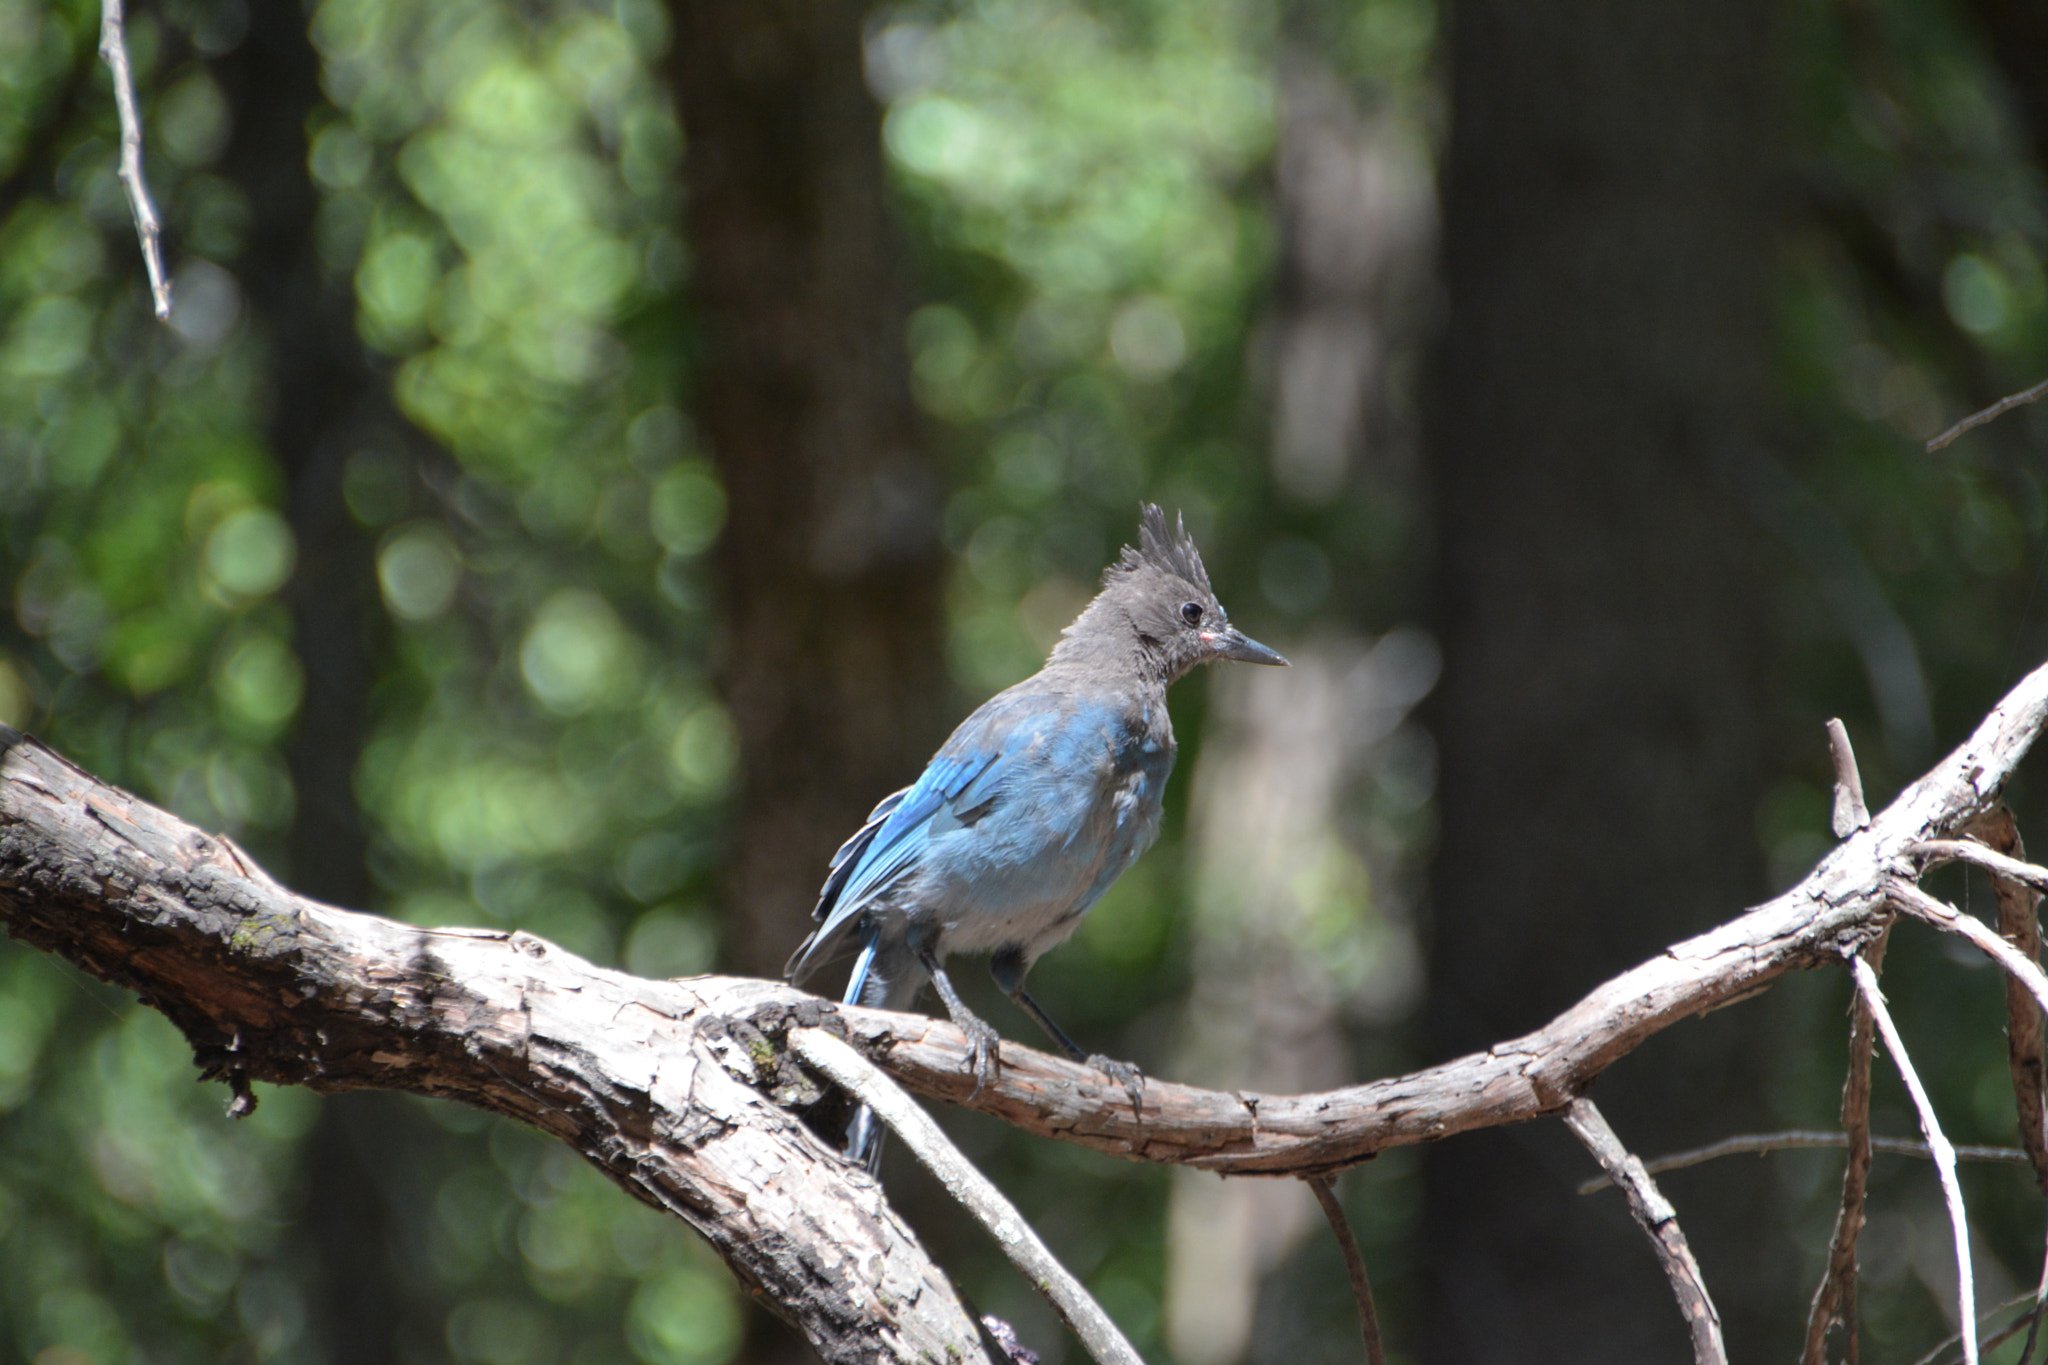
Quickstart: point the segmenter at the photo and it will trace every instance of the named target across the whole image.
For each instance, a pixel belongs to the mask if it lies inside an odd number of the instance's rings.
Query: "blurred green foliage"
[[[311,17],[327,101],[309,129],[321,259],[356,300],[359,335],[389,366],[395,402],[440,448],[433,463],[372,444],[350,454],[344,492],[375,557],[392,642],[373,683],[374,732],[357,776],[381,911],[418,922],[514,925],[650,976],[706,971],[720,944],[713,889],[735,740],[710,680],[718,639],[704,560],[723,523],[723,493],[690,422],[689,246],[677,233],[682,138],[662,79],[670,20],[654,0],[322,0]],[[1271,487],[1260,349],[1282,251],[1272,186],[1286,64],[1312,52],[1361,106],[1424,148],[1439,135],[1436,8],[1426,0],[1280,5],[1261,0],[932,0],[876,10],[866,53],[921,297],[903,344],[949,478],[950,661],[963,693],[980,697],[1033,669],[1123,539],[1140,495],[1185,509],[1227,603],[1277,644],[1332,619],[1375,634],[1418,614],[1419,510],[1357,493],[1309,506]],[[90,3],[0,0],[0,582],[0,720],[33,728],[87,768],[245,843],[279,872],[295,799],[283,752],[307,684],[280,593],[297,559],[280,470],[263,437],[269,359],[234,276],[250,209],[217,166],[235,116],[208,68],[247,24],[237,0],[171,0],[130,14],[154,186],[172,229],[181,311],[167,330],[146,315]],[[1787,881],[1827,846],[1820,716],[1848,715],[1880,801],[2043,651],[2044,409],[2017,414],[1931,461],[1917,443],[1953,417],[2048,370],[2048,225],[2040,170],[1974,34],[1946,0],[1800,1],[1784,34],[1796,160],[1780,298],[1792,511],[1781,521],[1811,572],[1784,600],[1786,777],[1758,810],[1758,836]],[[0,1361],[317,1360],[296,1225],[316,1097],[266,1090],[254,1119],[231,1125],[162,1019],[53,960],[0,946]],[[435,1139],[396,1180],[415,1237],[402,1268],[423,1318],[417,1360],[718,1365],[740,1348],[739,1294],[701,1245],[550,1143],[482,1116],[424,1104]],[[960,1121],[959,1135],[1158,1359],[1166,1177]],[[1182,780],[1163,843],[1034,984],[1079,1033],[1162,1058],[1191,967]],[[1957,1140],[2009,1141],[1995,973],[1903,930],[1886,979]],[[1897,1356],[1939,1336],[1939,1209],[1924,1169],[1880,1162],[1866,1256],[1872,1349]],[[1828,1123],[1840,1069],[1839,990],[1788,988],[1778,1106],[1788,1123]],[[1260,1352],[1329,1360],[1353,1351],[1335,1255],[1315,1241],[1279,1272],[1297,1325],[1264,1334]],[[1400,1343],[1415,1190],[1405,1155],[1353,1176],[1351,1198]],[[2032,1283],[2040,1209],[2015,1174],[1968,1173],[1993,1282]],[[977,1239],[941,1223],[931,1235],[976,1300],[1057,1356],[1046,1312]],[[1837,1166],[1809,1153],[1767,1167],[1799,1212],[1801,1283],[1819,1273]],[[1374,793],[1377,838],[1427,848],[1427,757]],[[1377,1070],[1409,1061],[1398,1028],[1359,1040]],[[1880,1125],[1910,1132],[1904,1099],[1880,1068]],[[1205,717],[1197,689],[1178,699],[1191,769]],[[1376,893],[1351,862],[1330,873],[1359,907]]]

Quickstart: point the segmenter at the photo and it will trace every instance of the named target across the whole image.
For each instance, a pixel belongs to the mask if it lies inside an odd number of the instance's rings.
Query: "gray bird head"
[[[1140,546],[1125,548],[1119,560],[1105,571],[1103,590],[1066,631],[1053,656],[1055,660],[1106,645],[1137,643],[1144,657],[1158,665],[1169,683],[1201,663],[1224,660],[1283,666],[1288,662],[1273,650],[1246,637],[1228,622],[1227,614],[1214,595],[1198,551],[1178,516],[1170,529],[1161,508],[1145,503],[1141,508]]]

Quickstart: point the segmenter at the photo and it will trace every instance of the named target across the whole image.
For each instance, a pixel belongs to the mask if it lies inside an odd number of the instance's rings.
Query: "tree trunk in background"
[[[687,138],[688,228],[702,348],[691,407],[707,435],[729,497],[729,517],[719,556],[727,643],[722,683],[739,732],[742,792],[728,887],[728,964],[747,973],[776,976],[803,935],[830,855],[880,797],[911,779],[946,730],[938,476],[923,448],[909,392],[893,226],[887,209],[878,108],[863,81],[862,6],[843,0],[677,0],[676,87]]]
[[[1756,901],[1764,890],[1754,819],[1764,765],[1767,654],[1762,533],[1744,514],[1729,469],[1751,451],[1767,417],[1773,225],[1768,211],[1769,13],[1760,0],[1530,6],[1507,0],[1470,0],[1452,10],[1444,253],[1449,315],[1432,425],[1444,671],[1438,710],[1441,821],[1429,1021],[1433,1054],[1449,1057],[1525,1031],[1625,966]],[[1617,1200],[1578,1199],[1571,1186],[1593,1167],[1559,1123],[1448,1141],[1428,1156],[1424,1199],[1426,1358],[1449,1363],[1685,1360],[1687,1332],[1650,1251]],[[1763,1118],[1761,1020],[1753,1007],[1676,1029],[1605,1079],[1596,1098],[1633,1149],[1653,1154],[1745,1130]],[[1725,1318],[1735,1359],[1794,1354],[1803,1286],[1794,1267],[1763,1264],[1775,1219],[1767,1171],[1729,1163],[1673,1178],[1668,1188]]]
[[[709,441],[730,505],[718,559],[726,644],[721,683],[738,731],[742,787],[727,875],[726,963],[739,972],[776,977],[804,933],[831,854],[879,798],[912,779],[947,729],[938,475],[923,447],[909,391],[895,231],[887,207],[878,108],[864,82],[861,5],[843,0],[675,0],[675,83],[686,135],[687,227],[701,345],[690,406]],[[758,1363],[812,1357],[801,1339],[755,1312],[745,1358]]]
[[[1969,0],[1964,7],[1982,31],[1988,56],[2007,78],[2037,165],[2048,169],[2048,12],[2031,0]]]
[[[299,4],[267,3],[249,7],[249,30],[237,49],[213,65],[236,118],[223,169],[243,190],[251,212],[247,245],[233,265],[269,360],[269,445],[287,480],[286,514],[297,544],[297,563],[286,593],[306,686],[287,756],[297,804],[279,876],[303,893],[334,904],[369,909],[377,900],[367,866],[367,836],[352,784],[369,726],[368,691],[373,637],[382,622],[372,545],[342,498],[342,472],[349,453],[370,444],[403,445],[418,438],[390,406],[386,379],[373,366],[355,331],[355,299],[349,274],[324,270],[314,241],[318,194],[308,171],[307,121],[320,103],[320,65],[308,35],[310,17]],[[295,1224],[313,1324],[309,1334],[332,1360],[367,1365],[407,1358],[400,1345],[420,1324],[406,1321],[407,1296],[397,1277],[406,1238],[377,1180],[399,1151],[416,1145],[420,1117],[389,1097],[341,1096],[324,1098],[318,1124],[302,1147],[303,1217]]]

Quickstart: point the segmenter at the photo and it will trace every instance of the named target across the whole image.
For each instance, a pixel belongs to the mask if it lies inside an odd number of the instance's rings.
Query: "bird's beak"
[[[1215,657],[1261,665],[1288,666],[1288,660],[1274,650],[1247,637],[1234,627],[1226,627],[1223,631],[1203,632],[1202,638],[1212,651]]]

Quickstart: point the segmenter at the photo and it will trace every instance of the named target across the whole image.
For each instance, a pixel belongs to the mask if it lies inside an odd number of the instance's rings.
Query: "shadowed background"
[[[2044,653],[2042,413],[2023,410],[1930,459],[1918,443],[1957,416],[2048,373],[2048,35],[2027,5],[1961,0],[1516,5],[1509,0],[987,0],[879,5],[783,0],[174,0],[136,5],[129,30],[179,303],[168,329],[148,318],[90,3],[0,0],[0,717],[251,851],[298,890],[413,921],[518,926],[637,973],[776,972],[801,935],[828,854],[981,698],[1034,670],[1151,499],[1184,510],[1231,616],[1296,667],[1221,672],[1175,693],[1182,752],[1162,839],[1032,981],[1079,1040],[1176,1080],[1273,1092],[1320,1088],[1418,1066],[1524,1031],[1619,969],[1794,880],[1828,844],[1824,717],[1846,717],[1880,803]],[[160,1017],[26,950],[0,944],[0,1361],[720,1365],[807,1357],[696,1242],[530,1132],[409,1098],[272,1092],[236,1125]],[[1344,1178],[1397,1360],[1685,1360],[1686,1338],[1654,1262],[1616,1199],[1570,1193],[1592,1165],[1558,1124],[1540,1124],[1385,1156]],[[1151,1359],[1198,1365],[1355,1359],[1344,1271],[1304,1189],[1131,1166],[942,1115]],[[1614,1069],[1597,1096],[1624,1139],[1645,1154],[1834,1116],[1846,1026],[1842,982],[1814,977],[1672,1032]],[[1823,1259],[1840,1157],[1806,1151],[1667,1177],[1741,1358],[1791,1357]],[[1957,1141],[2010,1141],[1997,976],[1905,930],[1885,980]],[[1864,1247],[1869,1358],[1910,1360],[1946,1331],[1950,1250],[1931,1173],[1880,1160]],[[970,1296],[1054,1364],[1074,1353],[1044,1307],[913,1167],[886,1179]],[[2036,1280],[2041,1213],[2021,1174],[1967,1171],[1987,1305]],[[969,970],[971,1005],[1026,1042],[1032,1031]],[[1879,1068],[1879,1131],[1911,1132],[1905,1099]]]

